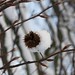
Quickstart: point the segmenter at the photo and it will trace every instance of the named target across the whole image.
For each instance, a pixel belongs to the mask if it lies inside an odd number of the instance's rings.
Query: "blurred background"
[[[75,38],[74,40],[75,34],[75,0],[44,0],[38,1],[40,0],[35,1],[33,0],[29,1],[25,0],[18,0],[21,1],[23,2],[17,3],[19,1],[17,0],[1,0],[0,5],[0,33],[4,33],[0,35],[0,67],[4,66],[6,64],[7,66],[19,64],[23,63],[27,61],[29,61],[40,60],[39,55],[36,51],[35,53],[31,52],[27,49],[25,48],[24,39],[25,36],[29,30],[37,30],[39,29],[48,31],[50,34],[52,42],[51,47],[50,49],[45,50],[44,54],[45,56],[46,57],[55,52],[58,51],[63,50],[61,49],[67,45],[71,44],[71,46],[67,48],[70,49],[71,49],[75,48]],[[4,69],[0,69],[0,75],[2,74],[3,75],[75,75],[75,51],[71,51],[73,52],[67,52],[58,54],[54,56],[50,57],[54,61],[48,61],[44,63],[46,64],[41,64],[37,63],[27,64],[12,68]],[[39,14],[39,15],[34,18],[31,18],[29,21],[28,18],[35,16],[36,15]],[[10,4],[15,5],[9,7],[6,5],[12,5]],[[10,27],[10,26],[12,27],[8,30],[6,29]],[[42,12],[41,14],[38,13]],[[27,18],[27,21],[26,20]],[[15,25],[17,26],[14,26]]]

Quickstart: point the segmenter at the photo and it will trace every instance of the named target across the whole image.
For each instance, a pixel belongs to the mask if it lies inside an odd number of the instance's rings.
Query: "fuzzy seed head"
[[[31,32],[26,35],[24,41],[26,45],[27,46],[29,47],[27,48],[32,48],[37,46],[40,42],[40,37],[35,33],[31,31]]]

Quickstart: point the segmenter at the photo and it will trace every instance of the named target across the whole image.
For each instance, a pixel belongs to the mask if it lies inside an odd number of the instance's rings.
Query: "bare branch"
[[[0,36],[10,29],[14,26],[16,26],[20,24],[23,25],[20,23],[23,23],[30,20],[39,16],[41,15],[39,14],[41,14],[52,7],[54,7],[52,5],[48,7],[36,15],[29,18],[25,20],[23,20],[23,21],[16,24],[12,25],[8,28],[5,30],[3,31],[5,32],[0,33]],[[56,5],[54,6],[61,4],[62,2],[58,3],[53,4]]]
[[[11,68],[17,67],[27,64],[36,63],[40,63],[40,62],[48,60],[48,58],[49,58],[56,55],[60,53],[65,52],[75,51],[75,49],[70,49],[66,50],[63,50],[56,52],[45,58],[41,59],[37,61],[29,61],[19,64],[10,66],[4,67],[4,66],[0,68],[0,70],[4,69],[8,68],[6,69]],[[49,59],[49,61],[53,61],[53,59]]]

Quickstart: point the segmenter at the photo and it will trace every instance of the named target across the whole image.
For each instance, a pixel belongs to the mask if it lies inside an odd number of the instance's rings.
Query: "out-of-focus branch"
[[[16,26],[20,24],[30,20],[39,16],[41,15],[39,14],[41,14],[52,7],[54,7],[52,5],[48,7],[36,15],[29,18],[25,20],[23,20],[23,21],[16,24],[12,25],[8,28],[5,30],[3,31],[5,32],[0,33],[0,36],[10,29],[14,26]],[[60,3],[56,3],[54,4],[55,6],[61,4],[62,2],[58,2]],[[64,3],[65,2],[63,2],[63,3]]]
[[[53,59],[48,59],[51,57],[63,52],[67,52],[74,51],[75,49],[67,49],[69,50],[64,50],[58,51],[45,58],[41,59],[37,61],[29,61],[19,64],[10,66],[4,67],[4,66],[0,68],[0,70],[5,69],[12,68],[20,66],[27,64],[36,63],[40,63],[44,61],[53,61]]]
[[[11,6],[14,6],[20,3],[27,2],[33,2],[29,0],[11,0],[9,1],[4,1],[0,2],[0,12],[7,8]],[[38,0],[38,1],[39,1],[40,0]]]

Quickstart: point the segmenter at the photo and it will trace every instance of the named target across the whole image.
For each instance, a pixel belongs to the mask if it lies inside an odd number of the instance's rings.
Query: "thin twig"
[[[65,52],[74,51],[75,49],[71,49],[67,50],[63,50],[56,52],[45,58],[41,59],[37,61],[29,61],[19,64],[10,66],[4,67],[4,66],[0,68],[0,70],[8,68],[12,68],[21,66],[26,64],[37,63],[44,61],[45,61],[49,58],[58,54],[62,52]],[[52,58],[51,61],[53,61]]]
[[[0,12],[7,8],[11,6],[14,6],[20,3],[28,2],[32,2],[33,1],[22,0],[24,1],[20,0],[21,1],[13,0],[9,0],[11,1],[6,1],[0,4]]]
[[[0,36],[10,29],[14,26],[16,26],[20,24],[23,25],[20,23],[23,23],[32,19],[37,17],[44,12],[52,7],[54,7],[52,5],[48,7],[36,15],[29,18],[25,20],[23,20],[23,21],[16,24],[10,26],[10,27],[5,30],[3,31],[5,32],[0,33]],[[58,3],[53,4],[55,5],[55,6],[61,4],[62,2]]]

